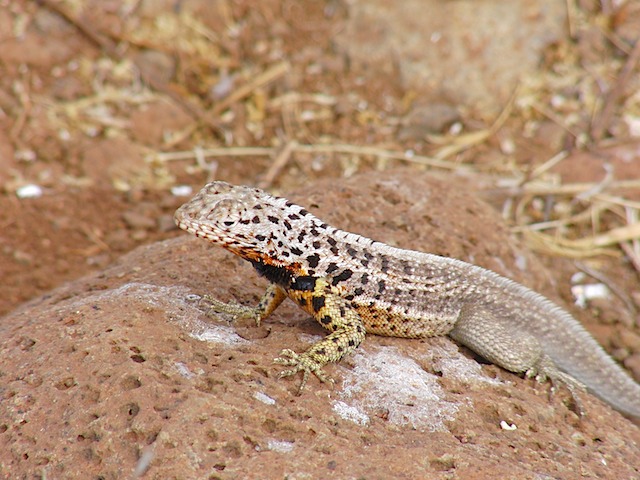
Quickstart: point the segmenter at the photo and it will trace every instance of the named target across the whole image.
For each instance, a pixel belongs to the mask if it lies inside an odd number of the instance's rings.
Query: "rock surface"
[[[568,392],[561,390],[549,400],[549,387],[478,362],[473,355],[446,338],[411,340],[369,336],[355,354],[326,371],[337,381],[334,387],[311,380],[302,396],[294,396],[299,379],[276,379],[279,368],[270,362],[283,347],[300,351],[324,331],[288,301],[258,328],[243,320],[230,325],[224,316],[208,320],[191,296],[206,293],[224,300],[255,304],[266,285],[249,266],[221,249],[184,234],[174,239],[135,250],[104,271],[66,285],[32,301],[0,320],[1,369],[0,374],[0,478],[147,478],[151,479],[366,478],[639,478],[640,431],[634,424],[588,394],[582,399],[588,415],[581,421],[572,410]],[[519,246],[493,209],[476,198],[467,179],[399,171],[315,184],[289,197],[333,225],[394,245],[453,256],[497,271],[557,299],[558,287],[532,254]]]

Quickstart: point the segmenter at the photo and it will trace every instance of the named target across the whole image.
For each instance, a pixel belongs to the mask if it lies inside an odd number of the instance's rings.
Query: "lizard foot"
[[[575,407],[575,411],[580,417],[584,416],[585,412],[580,396],[586,391],[586,387],[580,382],[570,375],[561,371],[547,357],[543,357],[539,360],[537,365],[527,370],[525,373],[526,378],[534,378],[539,384],[550,380],[552,385],[549,394],[550,398],[559,386],[561,385],[567,388],[572,398]]]
[[[279,372],[278,378],[294,375],[301,371],[303,372],[303,377],[296,395],[300,395],[307,382],[310,373],[312,373],[322,382],[334,383],[332,379],[326,376],[322,370],[325,364],[313,358],[315,354],[308,352],[299,354],[289,349],[285,349],[280,352],[280,357],[274,359],[274,363],[293,368]]]
[[[239,304],[229,303],[225,303],[207,295],[203,295],[200,300],[200,305],[203,305],[207,309],[206,314],[207,316],[212,317],[214,313],[224,313],[229,314],[237,318],[243,318],[255,320],[257,326],[259,327],[261,322],[261,313],[259,309],[254,307],[247,307]]]

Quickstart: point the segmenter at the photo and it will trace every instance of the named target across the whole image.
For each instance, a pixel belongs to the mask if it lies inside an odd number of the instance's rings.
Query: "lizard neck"
[[[293,275],[290,270],[283,266],[278,266],[267,264],[260,260],[249,260],[259,275],[276,284],[286,289],[291,283],[293,279]]]

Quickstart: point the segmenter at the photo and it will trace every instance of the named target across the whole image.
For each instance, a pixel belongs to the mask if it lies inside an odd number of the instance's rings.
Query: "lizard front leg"
[[[332,332],[322,340],[315,343],[303,353],[299,354],[289,349],[282,350],[279,357],[273,362],[293,368],[282,371],[279,377],[294,375],[299,372],[303,372],[303,377],[297,393],[300,396],[311,372],[321,381],[325,382],[329,380],[323,372],[323,367],[330,362],[337,362],[358,347],[365,337],[365,327],[359,315],[349,302],[340,295],[340,290],[323,278],[304,277],[293,283],[289,291],[289,296],[306,310],[312,314],[322,327]]]
[[[212,317],[212,312],[223,313],[228,313],[240,318],[254,319],[257,326],[260,326],[261,321],[268,317],[287,297],[286,293],[282,288],[275,284],[270,284],[256,307],[247,307],[242,305],[230,303],[225,303],[206,295],[201,298],[206,301],[208,309],[207,315]]]

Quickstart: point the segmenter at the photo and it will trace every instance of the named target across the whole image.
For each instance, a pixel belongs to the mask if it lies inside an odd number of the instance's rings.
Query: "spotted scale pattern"
[[[310,372],[325,381],[322,369],[327,363],[337,361],[357,347],[366,333],[409,338],[448,335],[505,369],[552,380],[567,385],[575,395],[582,383],[621,411],[640,417],[640,387],[606,353],[570,314],[540,295],[491,271],[455,259],[392,247],[365,237],[334,228],[285,198],[274,197],[259,189],[217,181],[208,184],[192,199],[175,212],[175,221],[180,228],[221,246],[250,262],[258,273],[273,283],[257,308],[250,308],[224,304],[211,298],[212,309],[262,321],[288,296],[332,333],[302,354],[286,349],[276,361],[290,367],[283,375],[303,372],[303,387]]]

